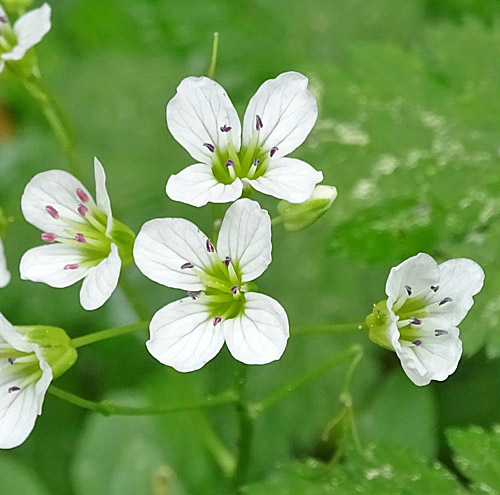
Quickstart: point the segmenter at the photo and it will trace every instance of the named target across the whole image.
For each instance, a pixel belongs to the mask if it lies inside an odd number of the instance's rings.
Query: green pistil
[[[408,298],[404,303],[395,313],[399,318],[401,320],[406,320],[412,318],[412,317],[420,319],[423,317],[427,316],[428,313],[425,308],[426,306],[425,299],[420,297],[414,297],[412,298]]]

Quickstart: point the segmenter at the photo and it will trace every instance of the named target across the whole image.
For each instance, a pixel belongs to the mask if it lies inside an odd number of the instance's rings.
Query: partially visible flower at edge
[[[236,110],[222,86],[207,77],[188,77],[181,82],[177,89],[177,93],[168,104],[166,113],[168,128],[175,139],[199,162],[170,177],[167,184],[167,194],[171,199],[199,207],[209,202],[217,203],[232,202],[239,198],[245,188],[253,188],[263,193],[294,203],[301,203],[310,197],[315,185],[323,180],[323,175],[308,164],[300,160],[286,156],[303,143],[314,125],[318,114],[316,100],[307,87],[308,79],[298,72],[286,72],[273,79],[264,82],[250,101],[244,116],[242,129]]]
[[[41,41],[51,28],[51,7],[45,2],[41,7],[33,10],[23,15],[11,26],[6,13],[0,4],[0,73],[9,65],[18,62],[24,58],[29,50]]]
[[[9,283],[11,279],[10,273],[7,267],[7,263],[5,255],[3,243],[0,238],[0,288],[6,287]]]
[[[395,351],[406,374],[417,385],[421,386],[429,384],[431,380],[443,381],[456,370],[462,353],[462,344],[457,326],[465,317],[473,304],[473,296],[481,290],[484,280],[484,272],[476,262],[465,258],[452,259],[438,265],[432,257],[423,253],[410,258],[391,270],[386,285],[387,300],[383,300],[374,306],[374,311],[366,319],[371,340],[387,349]]]
[[[42,282],[53,287],[60,288],[67,287],[83,279],[80,297],[81,306],[87,310],[97,309],[107,301],[117,286],[122,266],[129,266],[132,262],[132,248],[135,236],[129,228],[117,220],[113,219],[110,200],[106,188],[106,177],[102,164],[95,158],[94,165],[96,188],[96,202],[79,180],[65,171],[53,170],[38,174],[27,185],[22,198],[22,211],[27,221],[43,231],[41,239],[50,245],[33,248],[26,252],[20,262],[21,279]]]
[[[0,448],[7,449],[17,447],[25,441],[33,429],[37,416],[41,414],[44,398],[48,388],[53,379],[61,375],[73,365],[77,358],[77,352],[70,344],[70,339],[62,329],[54,327],[38,326],[28,326],[14,327],[0,312]]]
[[[186,290],[188,297],[169,304],[155,314],[150,325],[151,338],[147,343],[148,350],[157,360],[182,372],[197,370],[217,354],[225,342],[234,358],[248,364],[264,364],[279,359],[284,352],[289,335],[289,326],[286,312],[278,302],[268,296],[256,293],[256,286],[251,282],[263,273],[271,261],[271,225],[269,215],[254,200],[242,199],[230,206],[223,220],[216,245],[191,222],[176,218],[155,219],[146,223],[138,234],[134,248],[134,258],[139,269],[149,278],[165,286]]]

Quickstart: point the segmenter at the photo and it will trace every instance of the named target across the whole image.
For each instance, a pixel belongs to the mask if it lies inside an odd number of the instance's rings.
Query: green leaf
[[[446,433],[447,439],[453,451],[453,460],[462,473],[472,482],[472,489],[479,494],[499,495],[500,491],[500,427],[496,427],[489,432],[482,428],[474,426],[467,429],[449,429]]]

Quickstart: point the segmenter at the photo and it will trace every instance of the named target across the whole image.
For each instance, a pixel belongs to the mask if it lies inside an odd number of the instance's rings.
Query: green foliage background
[[[355,342],[365,346],[365,356],[354,377],[354,405],[361,443],[369,450],[366,458],[349,450],[345,464],[325,467],[338,445],[321,437],[326,425],[341,411],[339,395],[345,368],[333,371],[271,410],[257,425],[249,494],[353,494],[360,486],[368,494],[466,493],[464,481],[471,493],[500,493],[500,443],[496,430],[460,429],[472,424],[490,428],[500,421],[500,270],[500,4],[495,0],[310,0],[208,0],[166,1],[156,0],[53,0],[53,29],[37,49],[42,73],[74,120],[88,187],[93,185],[92,158],[96,154],[106,167],[115,216],[137,231],[147,219],[165,216],[184,216],[208,232],[214,217],[223,214],[224,206],[197,209],[170,201],[163,190],[168,177],[192,162],[166,130],[164,108],[182,77],[207,73],[213,30],[221,33],[217,79],[226,88],[241,115],[250,97],[263,81],[289,69],[309,76],[320,107],[320,119],[305,145],[294,154],[324,172],[325,182],[338,187],[339,196],[331,211],[309,230],[291,235],[275,228],[273,239],[273,264],[259,281],[260,289],[278,299],[289,312],[292,338],[280,362],[250,369],[251,395],[258,398],[313,366],[317,361]],[[23,447],[0,453],[0,492],[24,494],[221,494],[227,485],[193,430],[192,412],[153,418],[97,418],[49,396],[33,433]],[[404,375],[395,356],[369,343],[366,334],[293,338],[296,325],[362,320],[382,297],[388,269],[421,250],[441,260],[463,256],[474,258],[487,271],[486,285],[461,328],[466,357],[450,380],[418,390]],[[19,280],[16,267],[24,250],[39,243],[39,232],[23,221],[19,200],[27,180],[40,171],[67,166],[38,109],[19,87],[3,84],[0,96],[16,127],[13,136],[0,140],[0,205],[13,220],[5,243],[14,281],[0,293],[0,309],[12,322],[60,325],[72,336],[135,321],[135,315],[119,292],[99,311],[87,313],[78,305],[78,287],[60,290]],[[82,349],[77,365],[57,383],[90,399],[113,397],[124,402],[178,403],[185,397],[186,383],[201,395],[226,388],[237,366],[225,350],[200,372],[183,376],[153,361],[143,345],[146,333]],[[130,268],[130,275],[152,313],[181,294],[157,285]],[[229,407],[209,414],[220,436],[234,449],[237,430],[234,411]],[[259,197],[273,214],[276,201]],[[434,468],[436,460],[447,467]]]

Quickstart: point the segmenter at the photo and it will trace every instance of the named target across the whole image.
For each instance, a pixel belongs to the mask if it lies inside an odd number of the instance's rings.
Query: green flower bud
[[[302,203],[298,204],[293,204],[283,200],[278,203],[278,211],[285,230],[290,231],[298,231],[307,228],[315,222],[330,208],[337,196],[337,188],[330,186],[320,185],[315,187],[313,193],[309,199]]]
[[[386,300],[383,300],[374,305],[373,312],[367,316],[365,321],[369,331],[369,338],[375,343],[389,350],[393,351],[394,349],[389,339],[389,329],[391,322]]]

